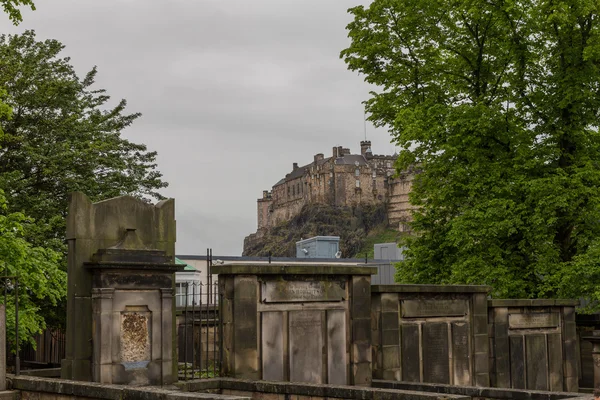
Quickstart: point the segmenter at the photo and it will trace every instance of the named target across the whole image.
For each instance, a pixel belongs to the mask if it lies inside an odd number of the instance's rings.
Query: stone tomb
[[[491,288],[484,286],[473,286],[403,285],[376,285],[372,286],[373,298],[372,302],[374,377],[380,379],[414,382],[420,382],[475,386],[489,386],[488,366],[487,294]]]
[[[224,294],[221,304],[221,311],[223,327],[224,373],[237,378],[336,384],[371,385],[371,366],[370,275],[376,273],[376,268],[360,266],[337,266],[318,264],[295,266],[275,264],[259,265],[226,265],[213,267],[213,273],[219,273],[220,293]]]
[[[93,380],[97,382],[137,385],[158,385],[174,382],[172,357],[173,341],[173,296],[172,289],[174,272],[183,269],[181,265],[171,263],[169,258],[161,251],[137,250],[126,250],[118,248],[97,251],[91,262],[85,263],[85,267],[93,271],[92,305],[93,315]]]
[[[575,319],[575,306],[580,303],[575,300],[489,300],[490,341],[491,345],[491,382],[493,387],[556,391],[578,391],[578,360],[579,360]]]
[[[173,200],[166,200],[154,205],[126,196],[93,203],[83,193],[71,193],[67,219],[68,265],[67,318],[66,335],[66,357],[62,362],[61,376],[66,379],[110,383],[137,384],[169,384],[177,380],[177,366],[175,362],[176,344],[173,292],[174,272],[182,267],[174,265],[175,225]]]

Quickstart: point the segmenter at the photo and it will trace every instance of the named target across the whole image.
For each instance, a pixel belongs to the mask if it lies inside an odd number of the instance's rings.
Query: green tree
[[[3,10],[8,16],[11,21],[16,25],[22,22],[22,16],[20,11],[18,7],[21,6],[29,6],[33,10],[35,10],[35,6],[32,0],[0,0],[0,4],[2,5]]]
[[[21,211],[36,220],[36,229],[32,231],[29,238],[34,244],[61,250],[63,245],[67,196],[70,191],[82,191],[95,200],[129,194],[143,198],[162,198],[158,191],[166,186],[156,168],[156,152],[148,152],[145,145],[129,142],[120,133],[141,115],[125,113],[126,101],[122,100],[113,107],[108,107],[109,97],[104,90],[92,88],[96,74],[95,67],[82,79],[78,78],[68,58],[58,57],[64,46],[56,40],[36,41],[34,32],[28,31],[21,35],[0,36],[0,86],[6,87],[7,95],[4,100],[13,110],[11,118],[0,118],[4,136],[0,138],[0,184],[9,199],[9,208],[13,211]]]
[[[46,322],[40,304],[45,304],[56,307],[66,294],[66,273],[60,269],[59,261],[62,255],[52,250],[32,246],[25,238],[27,229],[34,223],[21,213],[9,213],[4,193],[0,189],[0,273],[4,276],[17,277],[19,286],[19,333],[21,341],[31,341],[34,335],[46,327]],[[15,294],[16,286],[14,280],[2,281],[0,292],[6,291],[7,299],[7,329],[11,346],[14,350],[15,327],[13,323],[15,316]]]
[[[395,142],[402,148],[397,164],[399,171],[416,165],[420,172],[415,180],[410,202],[420,207],[413,214],[412,230],[416,234],[407,240],[409,258],[397,272],[397,279],[404,282],[491,284],[497,297],[583,296],[593,301],[589,307],[597,307],[600,295],[596,288],[600,280],[600,173],[600,136],[597,129],[600,106],[600,44],[599,25],[600,3],[595,0],[402,0],[376,0],[368,7],[359,6],[348,10],[355,18],[348,26],[351,45],[340,54],[350,69],[364,74],[366,81],[379,87],[365,103],[372,122],[389,129]]]
[[[56,40],[37,41],[32,30],[19,35],[0,35],[0,87],[5,89],[3,101],[7,107],[0,109],[0,187],[7,199],[5,214],[27,216],[26,228],[21,231],[20,236],[31,248],[51,254],[60,253],[60,258],[48,257],[48,262],[39,266],[51,268],[47,264],[55,261],[63,271],[66,266],[64,236],[68,192],[80,191],[97,200],[128,194],[145,199],[162,198],[158,191],[166,186],[156,168],[156,153],[147,151],[146,145],[133,143],[121,137],[121,132],[141,115],[125,113],[126,103],[124,99],[110,107],[110,97],[101,89],[93,88],[96,68],[87,73],[83,79],[79,78],[67,57],[59,57],[64,46]],[[57,302],[35,297],[31,301],[31,306],[21,312],[37,311],[41,318],[38,328],[44,327],[43,321],[52,326],[62,326],[65,317],[64,287],[56,286],[62,290]],[[19,268],[18,260],[11,263],[16,269],[28,267],[24,264]]]

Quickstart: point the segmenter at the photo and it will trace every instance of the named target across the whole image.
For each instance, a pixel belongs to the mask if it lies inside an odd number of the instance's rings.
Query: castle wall
[[[352,155],[348,149],[340,146],[333,148],[332,157],[325,159],[322,153],[315,155],[313,163],[300,167],[294,163],[292,172],[274,186],[271,192],[265,191],[262,199],[258,199],[257,209],[258,229],[267,229],[280,223],[289,220],[299,213],[305,204],[329,204],[339,206],[349,206],[359,204],[375,204],[390,201],[390,225],[401,230],[405,229],[404,224],[410,217],[410,205],[407,200],[411,185],[411,178],[393,179],[395,156],[381,155],[373,155],[370,151],[370,141],[361,142],[361,155]]]
[[[410,230],[407,223],[411,218],[411,211],[417,207],[411,205],[409,199],[409,194],[411,190],[414,176],[411,172],[410,173],[402,174],[397,178],[389,180],[389,194],[388,217],[389,225],[401,232],[407,232]]]

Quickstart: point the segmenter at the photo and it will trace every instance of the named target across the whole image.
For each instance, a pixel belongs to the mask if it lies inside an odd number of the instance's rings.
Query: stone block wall
[[[318,264],[295,266],[276,264],[263,265],[230,265],[213,267],[213,272],[219,274],[220,291],[223,295],[220,311],[222,317],[223,373],[227,376],[245,379],[339,384],[370,385],[372,375],[371,362],[371,324],[370,311],[371,293],[370,276],[376,268],[360,266],[353,267]]]
[[[579,358],[579,351],[575,321],[575,307],[579,301],[569,300],[489,300],[489,321],[491,381],[492,386],[502,388],[528,389],[558,391],[577,391],[579,374],[578,368]]]
[[[374,285],[372,289],[372,325],[374,378],[400,381],[438,383],[444,384],[478,386],[489,386],[489,354],[487,328],[487,294],[491,288],[487,286],[476,286],[400,285]]]

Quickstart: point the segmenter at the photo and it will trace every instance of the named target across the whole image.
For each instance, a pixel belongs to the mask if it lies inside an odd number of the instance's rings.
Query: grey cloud
[[[131,112],[140,112],[144,115],[122,134],[130,140],[145,143],[149,149],[158,151],[159,168],[170,185],[163,193],[176,199],[179,253],[202,254],[208,246],[221,255],[241,254],[243,237],[256,229],[256,199],[291,169],[292,162],[308,163],[318,151],[329,155],[332,146],[343,145],[357,151],[363,136],[362,101],[368,98],[369,87],[339,59],[339,52],[349,44],[345,27],[350,20],[346,10],[361,1],[283,0],[171,0],[167,1],[129,0],[37,0],[38,11],[24,13],[25,22],[17,28],[10,26],[6,19],[0,21],[3,31],[12,33],[35,28],[39,39],[54,38],[67,45],[63,55],[69,56],[81,75],[97,64],[99,70],[97,86],[105,88],[115,101],[126,97]],[[369,126],[369,137],[377,154],[393,151],[388,133]]]

